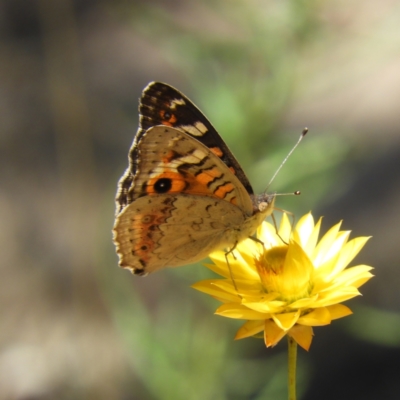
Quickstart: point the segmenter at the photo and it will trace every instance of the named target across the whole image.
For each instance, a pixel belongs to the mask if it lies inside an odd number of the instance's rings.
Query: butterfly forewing
[[[182,131],[198,140],[213,151],[238,177],[249,194],[253,194],[253,190],[245,174],[237,161],[225,143],[212,125],[204,115],[189,99],[176,89],[163,83],[157,82],[152,82],[144,89],[140,103],[139,109],[140,117],[140,127],[138,133],[139,139],[146,130],[156,125],[164,125],[176,128]]]
[[[139,167],[134,179],[131,196],[133,200],[141,196],[167,193],[172,194],[184,193],[194,195],[215,197],[227,201],[241,209],[245,215],[249,216],[253,214],[253,205],[251,199],[240,181],[220,159],[208,148],[201,143],[177,129],[161,126],[156,126],[148,130],[143,136],[138,145],[140,156]]]
[[[178,266],[199,261],[214,250],[233,247],[239,242],[252,234],[264,218],[272,212],[274,196],[254,196],[250,183],[240,166],[212,125],[193,103],[177,90],[163,83],[153,82],[144,89],[139,106],[140,116],[140,125],[129,153],[129,166],[119,183],[116,201],[117,207],[114,229],[114,240],[120,260],[119,265],[137,274],[144,275],[167,266]]]

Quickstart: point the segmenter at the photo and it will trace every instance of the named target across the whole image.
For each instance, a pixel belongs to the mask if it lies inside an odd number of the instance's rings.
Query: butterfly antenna
[[[281,196],[296,195],[296,196],[301,194],[302,193],[298,190],[294,192],[284,193],[274,193],[274,196]],[[286,212],[285,210],[284,212]]]
[[[293,152],[295,150],[302,140],[307,133],[309,128],[305,127],[302,132],[298,140],[294,146],[287,155],[272,177],[270,181],[267,186],[267,187],[265,191],[267,191],[270,186],[280,171],[283,166],[286,162]],[[297,195],[301,193],[300,192],[296,192],[293,194]]]

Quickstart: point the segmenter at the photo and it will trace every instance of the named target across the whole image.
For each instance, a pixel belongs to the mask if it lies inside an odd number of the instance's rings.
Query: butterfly
[[[253,235],[256,229],[273,210],[275,194],[265,194],[255,195],[247,177],[226,144],[205,116],[187,97],[171,86],[158,82],[152,82],[143,91],[139,105],[140,123],[129,152],[129,165],[119,182],[116,198],[116,216],[113,231],[113,239],[119,259],[119,265],[138,275],[145,275],[166,267],[175,267],[197,262],[205,258],[214,250],[233,249],[241,241]]]

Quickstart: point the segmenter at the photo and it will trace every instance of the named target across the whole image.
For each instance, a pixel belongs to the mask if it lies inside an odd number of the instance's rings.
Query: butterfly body
[[[135,274],[144,275],[165,267],[175,267],[199,261],[215,250],[225,248],[232,249],[237,243],[253,234],[258,226],[273,210],[274,195],[254,195],[250,184],[240,166],[216,131],[204,116],[188,99],[175,89],[162,83],[152,82],[143,92],[139,109],[141,115],[139,128],[129,154],[129,166],[119,183],[117,195],[117,210],[114,228],[114,240],[120,260],[119,266],[130,269]]]

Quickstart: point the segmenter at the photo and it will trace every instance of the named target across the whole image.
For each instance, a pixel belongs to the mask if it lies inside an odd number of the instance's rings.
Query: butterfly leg
[[[227,257],[230,253],[232,255],[235,260],[236,260],[236,257],[233,252],[236,249],[238,242],[236,241],[233,247],[226,252],[225,255],[226,260],[228,260]]]
[[[278,231],[277,223],[275,217],[273,213],[271,213],[271,217],[273,221],[277,236],[278,236],[285,245],[289,245],[288,244],[281,236]],[[274,210],[283,211],[281,212],[286,212],[286,211],[279,209],[274,208]],[[294,214],[292,213],[287,212],[287,213],[292,215],[294,221]],[[293,223],[291,229],[293,230]]]
[[[264,242],[257,238],[258,237],[249,236],[249,239],[253,240],[253,241],[262,245],[263,246],[264,246]]]
[[[231,267],[228,259],[228,255],[231,254],[236,261],[236,257],[233,252],[235,249],[238,243],[237,241],[236,241],[233,247],[226,252],[225,253],[225,259],[228,266],[230,277],[234,287],[237,293],[238,297],[242,298],[243,297],[239,294],[237,286],[233,276],[232,268]]]
[[[274,210],[284,213],[285,213],[291,216],[292,218],[291,228],[293,231],[293,229],[295,222],[295,214],[291,212],[280,208],[274,207]]]

